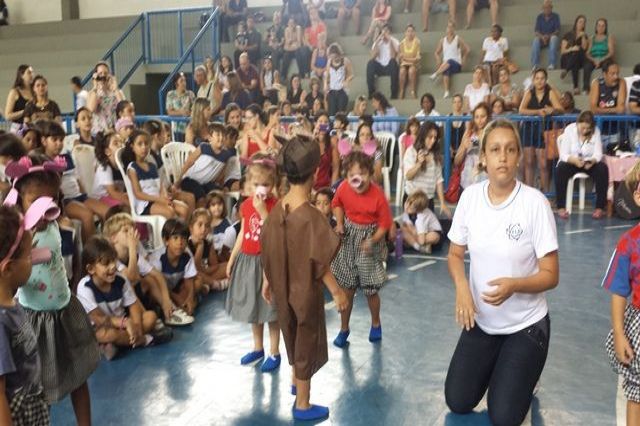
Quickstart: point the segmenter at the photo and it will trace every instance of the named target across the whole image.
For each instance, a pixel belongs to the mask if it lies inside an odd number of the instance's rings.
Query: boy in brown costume
[[[262,251],[262,261],[264,269],[263,297],[271,304],[272,299],[276,306],[278,321],[282,331],[289,361],[293,368],[292,393],[296,394],[296,401],[292,409],[294,420],[313,420],[325,418],[329,415],[328,407],[310,404],[310,379],[328,360],[324,306],[323,285],[330,291],[339,312],[346,307],[346,296],[335,280],[330,268],[331,262],[340,245],[340,239],[333,231],[326,219],[309,201],[315,175],[320,159],[319,145],[309,137],[299,135],[290,140],[278,139],[283,145],[277,160],[280,169],[290,182],[291,189],[273,209],[263,225],[261,237]]]

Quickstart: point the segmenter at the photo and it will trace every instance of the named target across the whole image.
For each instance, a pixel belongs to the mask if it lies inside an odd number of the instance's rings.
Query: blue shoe
[[[281,356],[279,355],[271,355],[265,359],[261,367],[261,371],[265,373],[274,371],[274,370],[278,369],[281,363]]]
[[[294,403],[292,410],[294,420],[302,421],[306,421],[317,420],[323,419],[329,416],[329,408],[327,407],[312,404],[310,408],[306,410],[301,410],[296,408]]]
[[[341,348],[345,347],[345,346],[348,342],[347,340],[349,336],[350,332],[350,330],[344,331],[341,330],[338,334],[336,338],[334,339],[333,344],[338,347]]]
[[[372,326],[370,330],[369,339],[370,342],[376,342],[381,340],[382,336],[382,330],[381,326],[375,327]]]
[[[259,350],[261,351],[256,351],[250,352],[245,355],[241,358],[241,365],[245,365],[250,364],[264,357],[264,350]]]
[[[296,396],[297,394],[297,389],[296,385],[291,385],[291,395]]]

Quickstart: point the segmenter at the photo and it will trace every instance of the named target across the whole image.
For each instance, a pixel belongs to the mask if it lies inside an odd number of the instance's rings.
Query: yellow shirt
[[[401,53],[403,60],[401,65],[411,65],[403,59],[415,59],[420,57],[420,42],[417,37],[411,42],[406,39],[406,38],[401,41],[399,48],[399,52]]]

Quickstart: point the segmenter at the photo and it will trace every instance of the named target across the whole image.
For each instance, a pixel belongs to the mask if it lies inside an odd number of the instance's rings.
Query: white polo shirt
[[[539,321],[546,316],[548,309],[544,293],[533,294],[515,293],[498,307],[484,302],[481,295],[485,292],[492,292],[494,288],[487,283],[502,277],[528,277],[538,272],[538,259],[558,249],[556,229],[554,217],[548,201],[541,192],[518,181],[512,193],[501,205],[492,205],[488,196],[488,180],[470,186],[464,190],[457,206],[448,238],[457,245],[467,246],[471,261],[469,277],[469,283],[474,302],[477,309],[476,320],[478,326],[489,335],[513,334]]]
[[[393,46],[396,53],[398,52],[399,45],[399,41],[395,38],[390,36],[388,41],[385,42],[383,39],[373,45],[372,50],[374,50],[378,45],[378,54],[375,60],[383,66],[387,66],[392,58],[394,58],[391,47]]]
[[[504,58],[504,52],[508,51],[509,47],[508,45],[508,41],[505,37],[501,37],[497,40],[493,39],[493,37],[486,37],[483,42],[482,49],[486,52],[482,62],[494,62],[500,59]]]

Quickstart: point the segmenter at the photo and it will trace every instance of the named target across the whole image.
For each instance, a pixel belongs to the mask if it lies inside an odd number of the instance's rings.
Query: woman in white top
[[[328,47],[328,61],[324,75],[324,90],[327,95],[328,112],[330,116],[334,116],[338,112],[345,112],[349,101],[347,92],[350,82],[354,77],[352,64],[349,58],[345,57],[341,45],[334,43]]]
[[[466,85],[463,95],[464,102],[463,109],[468,112],[472,111],[476,106],[482,102],[489,103],[490,89],[489,85],[484,81],[485,75],[483,67],[479,65],[474,68],[474,72],[472,76],[472,82]]]
[[[441,75],[443,76],[444,94],[444,98],[449,98],[450,80],[451,76],[460,72],[466,61],[466,59],[470,51],[469,47],[460,36],[455,33],[455,22],[449,21],[447,25],[446,35],[439,42],[435,54],[437,67],[435,72],[429,77],[434,81]]]
[[[469,187],[461,195],[448,236],[451,242],[448,256],[449,270],[456,289],[455,318],[463,330],[451,360],[445,383],[445,400],[451,411],[460,414],[470,413],[487,393],[488,415],[493,425],[517,425],[522,423],[530,407],[534,389],[545,365],[549,342],[550,324],[545,292],[557,286],[559,272],[555,221],[548,201],[541,192],[516,180],[518,166],[523,154],[518,131],[510,121],[501,119],[487,125],[481,144],[481,159],[489,180]],[[465,252],[468,248],[470,259],[469,278],[465,273]]]
[[[502,36],[503,30],[501,26],[496,24],[491,27],[491,36],[484,39],[482,46],[482,62],[488,67],[490,83],[493,87],[498,81],[498,71],[501,66],[505,64],[509,47],[507,38]]]
[[[556,190],[556,203],[558,210],[558,216],[564,219],[568,218],[569,214],[565,208],[567,186],[569,179],[578,173],[586,173],[594,180],[596,191],[596,207],[592,216],[595,220],[603,217],[605,208],[609,174],[607,166],[601,161],[603,155],[600,131],[596,126],[594,116],[591,111],[583,111],[578,117],[576,122],[567,126],[559,140],[559,160],[557,167],[555,180]]]

